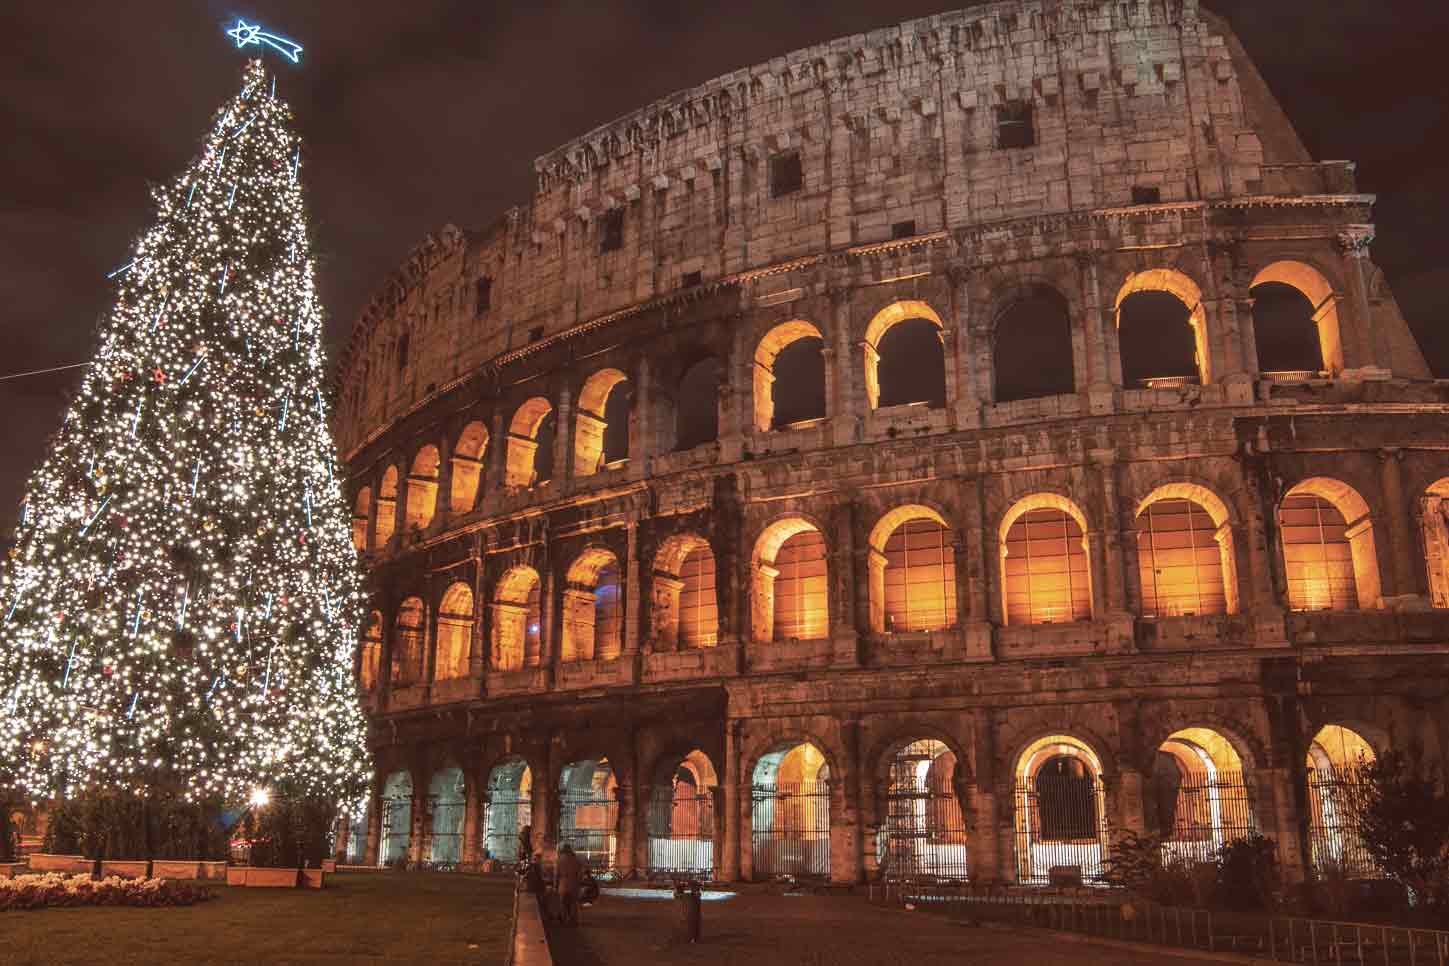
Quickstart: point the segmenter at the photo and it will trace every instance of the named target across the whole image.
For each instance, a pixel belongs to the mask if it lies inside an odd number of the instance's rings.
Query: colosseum
[[[361,314],[340,362],[339,436],[372,605],[356,658],[378,765],[370,802],[342,838],[351,861],[473,867],[516,858],[524,826],[545,855],[564,842],[617,875],[817,878],[843,884],[895,876],[1026,884],[1096,878],[1119,832],[1151,832],[1173,856],[1197,860],[1254,829],[1272,838],[1293,880],[1334,863],[1366,876],[1373,865],[1342,814],[1356,762],[1397,747],[1449,766],[1449,387],[1434,379],[1371,253],[1373,196],[1358,192],[1352,161],[1314,161],[1227,23],[1190,0],[1010,0],[823,43],[670,95],[536,158],[534,198],[481,231],[445,227],[418,246]]]

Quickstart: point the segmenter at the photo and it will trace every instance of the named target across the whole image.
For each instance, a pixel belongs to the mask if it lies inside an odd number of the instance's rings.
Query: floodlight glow
[[[268,789],[258,787],[253,790],[250,796],[249,802],[254,807],[261,808],[267,806],[270,801],[270,793]]]

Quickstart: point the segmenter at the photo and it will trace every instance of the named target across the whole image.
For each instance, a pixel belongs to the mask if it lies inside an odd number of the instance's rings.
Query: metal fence
[[[483,810],[483,842],[485,857],[504,862],[517,862],[522,858],[519,854],[519,834],[523,827],[531,824],[531,796],[527,793],[509,789],[490,789]]]
[[[680,794],[679,788],[692,789],[689,785],[672,785],[652,787],[648,793],[648,870],[654,874],[667,874],[706,878],[713,873],[715,822],[713,790],[707,789],[701,792]]]
[[[463,839],[463,830],[466,808],[466,800],[429,796],[427,803],[431,834],[429,845],[429,863],[435,866],[446,867],[456,866],[462,861]]]
[[[1157,776],[1147,785],[1149,825],[1162,835],[1163,862],[1189,864],[1214,862],[1219,849],[1231,841],[1251,835],[1256,829],[1249,798],[1249,792],[1241,772],[1224,770],[1210,774]]]
[[[915,767],[917,757],[907,751],[897,755],[890,772],[890,782],[885,793],[885,816],[880,830],[878,852],[882,875],[891,880],[933,879],[965,880],[968,875],[966,827],[960,801],[950,787],[934,787],[921,777],[921,770]],[[925,756],[924,763],[929,764],[930,758]]]
[[[1352,769],[1342,771],[1309,769],[1307,776],[1308,799],[1310,812],[1309,839],[1312,865],[1319,874],[1335,872],[1349,878],[1378,878],[1382,873],[1366,848],[1354,824],[1354,816],[1363,802],[1368,787]]]
[[[604,871],[614,868],[617,840],[617,802],[605,792],[585,792],[565,792],[561,795],[558,842],[572,847],[583,864],[594,871]]]
[[[1047,884],[1055,877],[1079,878],[1083,882],[1101,880],[1107,849],[1104,790],[1101,781],[1090,773],[1082,775],[1041,773],[1031,779],[1018,782],[1015,792],[1016,851],[1019,882],[1031,884]]]
[[[752,845],[753,867],[756,876],[780,876],[815,877],[830,875],[830,790],[827,782],[754,785],[752,792]]]
[[[381,815],[381,844],[378,860],[380,864],[387,865],[407,861],[411,840],[412,803],[410,799],[391,798],[383,800]]]

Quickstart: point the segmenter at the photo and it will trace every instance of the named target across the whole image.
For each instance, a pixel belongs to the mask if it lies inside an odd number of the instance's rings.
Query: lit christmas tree
[[[288,110],[259,59],[245,67],[241,92],[221,109],[200,153],[182,176],[155,192],[159,215],[117,277],[119,290],[83,385],[29,487],[15,543],[0,583],[0,782],[39,798],[83,796],[89,788],[167,789],[193,800],[244,801],[255,787],[277,787],[287,796],[337,802],[360,795],[369,775],[364,722],[351,672],[361,609],[360,580],[329,427],[320,308],[299,175],[301,153]]]

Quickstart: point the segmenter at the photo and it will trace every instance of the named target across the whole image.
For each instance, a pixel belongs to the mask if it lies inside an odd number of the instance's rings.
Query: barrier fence
[[[830,790],[827,782],[755,785],[752,790],[752,854],[754,871],[757,876],[786,876],[814,877],[828,875],[830,871]]]

